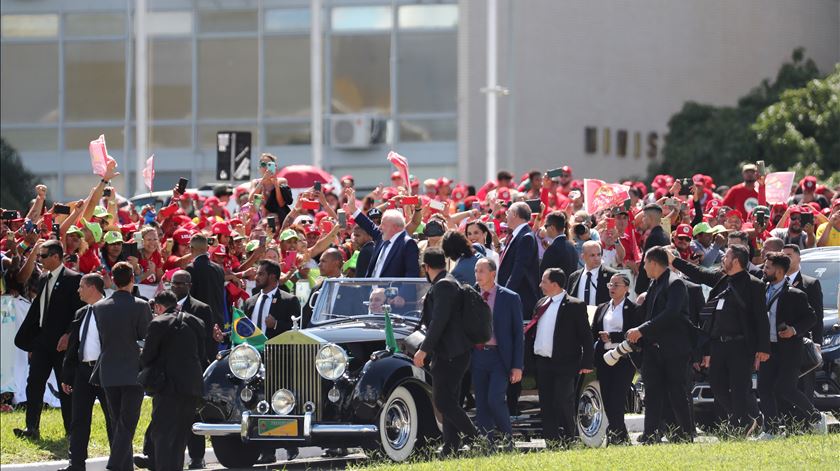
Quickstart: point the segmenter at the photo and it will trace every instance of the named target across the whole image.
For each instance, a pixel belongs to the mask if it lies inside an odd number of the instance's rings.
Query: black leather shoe
[[[206,464],[204,460],[190,460],[188,467],[188,469],[195,470],[200,470],[206,468]]]
[[[276,462],[276,452],[272,450],[273,451],[268,451],[262,452],[256,462],[256,464],[270,464]]]
[[[133,462],[136,467],[141,468],[148,469],[154,471],[154,466],[151,457],[148,457],[140,455],[133,456]]]
[[[12,430],[14,434],[17,438],[32,439],[36,440],[40,439],[40,435],[39,430],[35,429],[34,430],[24,429],[20,429],[16,428]]]
[[[296,446],[291,448],[287,448],[286,450],[287,454],[287,461],[290,461],[296,459],[299,455],[299,450]]]
[[[70,464],[72,465],[66,466],[68,467],[58,469],[57,471],[85,471],[85,469],[87,468],[74,465]]]

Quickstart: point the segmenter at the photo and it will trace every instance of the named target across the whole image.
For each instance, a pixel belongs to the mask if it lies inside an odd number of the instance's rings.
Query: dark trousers
[[[194,462],[200,462],[204,459],[205,451],[205,436],[192,433],[190,425],[190,432],[187,438],[187,448],[190,459]],[[201,420],[199,416],[195,414],[191,423],[200,422]]]
[[[140,414],[144,393],[142,387],[138,385],[130,386],[110,386],[104,388],[109,408],[113,430],[113,436],[111,444],[111,453],[107,465],[108,470],[133,470],[133,462],[132,458],[133,452],[132,444]]]
[[[55,352],[33,351],[29,360],[29,370],[26,389],[27,404],[26,413],[26,428],[30,430],[38,430],[40,426],[40,419],[43,406],[43,399],[51,371],[55,372],[58,388],[58,397],[60,401],[64,428],[66,433],[70,433],[72,418],[72,404],[69,395],[65,394],[60,386],[62,367],[64,352]]]
[[[628,357],[623,357],[613,366],[609,366],[603,361],[604,347],[595,350],[596,376],[599,382],[605,411],[609,422],[607,431],[609,443],[628,441],[629,437],[624,418],[627,397],[636,369]]]
[[[709,382],[715,399],[716,404],[733,427],[742,428],[748,426],[754,417],[750,417],[752,389],[752,372],[755,356],[753,352],[749,349],[745,340],[735,340],[727,342],[712,341],[710,352]]]
[[[153,399],[153,407],[151,421],[149,426],[150,434],[153,443],[152,452],[148,457],[153,461],[156,470],[182,470],[184,465],[184,452],[189,435],[192,435],[191,428],[194,421],[197,398],[191,396],[160,394]]]
[[[472,354],[471,372],[472,382],[475,391],[476,411],[476,419],[482,433],[491,437],[494,429],[506,437],[512,435],[512,428],[508,408],[506,402],[506,391],[508,386],[509,374],[505,369],[504,365],[497,349],[474,350]]]
[[[88,456],[88,448],[91,428],[92,412],[97,397],[104,414],[107,435],[110,443],[112,439],[113,430],[110,416],[107,405],[107,400],[104,392],[100,387],[91,385],[89,381],[93,368],[85,364],[79,364],[76,369],[71,397],[72,405],[72,417],[69,442],[69,460],[71,465],[84,469],[86,460]]]
[[[644,432],[641,440],[654,442],[659,435],[665,399],[666,396],[670,402],[678,428],[676,439],[690,441],[693,434],[691,427],[690,406],[686,389],[686,370],[688,366],[689,355],[663,351],[657,346],[646,346],[643,353],[642,372],[645,388],[645,407]]]
[[[804,417],[809,421],[813,421],[819,418],[819,413],[804,394],[797,388],[798,375],[800,370],[802,350],[802,343],[800,338],[794,337],[788,340],[771,343],[771,357],[760,365],[758,377],[758,389],[760,400],[760,407],[769,423],[771,429],[780,425],[780,418],[778,400],[783,399],[793,407],[797,415]]]
[[[433,400],[435,408],[440,412],[443,420],[443,453],[447,454],[455,452],[460,448],[462,436],[468,439],[474,438],[477,432],[472,422],[459,404],[461,381],[470,364],[470,351],[450,359],[439,357],[434,358],[431,364],[431,371],[433,378]]]
[[[550,359],[540,356],[536,356],[537,383],[539,391],[539,402],[542,419],[543,438],[547,441],[562,441],[569,444],[577,435],[575,416],[576,395],[575,390],[579,370],[577,364],[571,365],[558,364]]]

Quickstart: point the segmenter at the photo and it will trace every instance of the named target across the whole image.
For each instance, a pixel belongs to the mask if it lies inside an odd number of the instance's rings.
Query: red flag
[[[625,200],[629,198],[629,187],[624,185],[613,183],[607,183],[603,181],[594,179],[584,179],[584,194],[585,208],[588,213],[593,214],[599,211],[607,208],[621,205]]]
[[[108,155],[104,134],[99,136],[99,138],[89,143],[89,151],[91,158],[91,162],[94,174],[101,176],[104,176],[106,171],[108,162],[115,160]]]
[[[409,168],[407,160],[405,157],[393,151],[390,151],[387,156],[387,160],[395,166],[401,174],[405,186],[407,190],[409,195],[411,194],[411,186],[409,178]]]
[[[148,188],[150,192],[152,192],[153,184],[153,180],[155,175],[154,166],[154,153],[146,160],[146,165],[142,172],[144,179],[145,184]]]

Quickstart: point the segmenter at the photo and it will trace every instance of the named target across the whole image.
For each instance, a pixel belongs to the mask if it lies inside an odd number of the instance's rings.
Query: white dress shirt
[[[557,316],[560,305],[565,296],[565,290],[551,298],[551,303],[539,320],[537,324],[537,332],[535,337],[534,350],[535,355],[551,358],[553,351],[553,339]]]
[[[610,301],[603,319],[603,329],[605,332],[612,333],[616,332],[620,333],[623,329],[623,311],[624,299],[618,305],[613,305],[613,300]],[[605,343],[605,349],[614,348],[614,344],[610,342]]]
[[[251,315],[251,319],[255,326],[259,328],[264,333],[267,331],[266,320],[269,315],[270,308],[274,297],[277,293],[278,287],[275,287],[274,289],[266,293],[262,292],[259,294],[254,309]],[[257,323],[260,318],[258,310],[261,306],[262,310],[262,319],[259,325]],[[261,298],[267,298],[264,300]]]
[[[60,264],[55,270],[51,271],[51,277],[41,293],[40,304],[40,320],[39,325],[43,326],[46,313],[48,306],[45,306],[45,298],[44,294],[48,291],[51,304],[52,303],[53,291],[60,275],[64,269],[64,265]]]
[[[387,240],[383,239],[382,243],[388,242],[387,246],[382,249],[376,262],[372,276],[375,278],[380,277],[389,253],[392,249],[396,240],[403,236],[406,232],[403,230],[396,234],[386,241]]]
[[[86,315],[82,318],[82,322],[79,334],[80,343],[84,332],[84,328],[87,321],[87,317],[90,317],[89,323],[86,336],[84,340],[84,344],[80,346],[80,361],[85,362],[98,361],[101,351],[101,346],[100,339],[95,316],[93,310],[92,305],[88,305]]]
[[[792,286],[797,276],[799,275],[800,271],[797,271],[787,276],[788,284],[790,284]]]
[[[597,305],[596,299],[598,280],[601,266],[599,264],[596,268],[582,272],[578,283],[577,298],[583,300],[588,305]],[[585,299],[585,293],[587,277],[587,273],[592,273],[589,299]]]

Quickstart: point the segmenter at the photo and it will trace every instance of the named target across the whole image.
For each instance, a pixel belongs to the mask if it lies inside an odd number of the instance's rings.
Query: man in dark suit
[[[704,327],[710,338],[708,347],[704,354],[702,365],[709,368],[709,382],[715,397],[716,406],[726,415],[730,425],[749,434],[756,430],[758,412],[752,397],[752,371],[757,368],[757,363],[765,361],[770,353],[768,340],[770,329],[764,307],[763,283],[745,271],[749,261],[749,249],[742,245],[731,245],[724,254],[722,269],[714,270],[696,265],[676,257],[669,251],[669,258],[674,268],[680,271],[692,281],[713,287],[708,297],[714,308]]]
[[[353,248],[359,251],[355,269],[356,277],[362,277],[367,271],[375,248],[375,244],[371,235],[359,226],[355,225],[352,231],[352,238]]]
[[[661,423],[664,396],[668,395],[678,427],[676,441],[691,441],[693,434],[686,388],[686,370],[694,342],[692,326],[689,320],[687,289],[682,280],[668,269],[668,251],[662,247],[653,247],[645,253],[644,266],[650,279],[654,280],[641,305],[644,314],[643,323],[627,332],[627,339],[633,343],[641,342],[643,351],[642,372],[646,393],[646,411],[641,441],[647,443],[658,443]]]
[[[517,294],[496,284],[496,265],[491,259],[483,258],[476,262],[475,271],[478,290],[491,308],[493,320],[493,337],[484,345],[476,345],[472,355],[471,370],[472,384],[475,391],[476,411],[476,418],[481,431],[493,442],[493,429],[500,434],[505,447],[509,450],[513,449],[512,430],[505,394],[509,383],[514,384],[521,381],[523,370],[523,321],[521,302]]]
[[[516,202],[511,205],[506,214],[508,227],[511,232],[506,241],[505,247],[500,255],[500,260],[498,274],[498,284],[520,295],[523,306],[523,316],[530,317],[536,303],[539,283],[539,265],[537,245],[536,239],[528,224],[531,218],[531,210],[525,202]]]
[[[577,436],[575,416],[576,394],[575,386],[579,375],[591,372],[593,368],[593,344],[586,306],[582,301],[565,293],[566,277],[560,268],[550,268],[543,274],[540,287],[545,297],[538,302],[534,316],[525,328],[526,343],[535,355],[543,435],[549,447],[571,444]]]
[[[581,258],[584,263],[584,267],[572,273],[569,278],[567,290],[577,298],[583,300],[586,305],[596,306],[607,302],[611,299],[608,284],[610,280],[617,272],[610,268],[602,265],[602,248],[599,241],[588,241],[583,243]]]
[[[663,213],[662,207],[655,203],[647,204],[643,209],[643,229],[648,232],[643,245],[643,253],[647,253],[650,248],[668,246],[670,243],[670,238],[661,225]],[[647,291],[650,281],[647,273],[644,269],[644,258],[639,269],[638,277],[636,281],[635,290],[637,294]]]
[[[802,336],[807,335],[814,321],[815,315],[804,292],[789,285],[785,276],[790,266],[790,259],[782,253],[776,252],[767,254],[764,266],[765,279],[768,283],[766,293],[767,302],[766,307],[770,325],[769,337],[771,348],[770,358],[760,368],[758,374],[758,389],[761,409],[765,416],[769,426],[766,432],[775,433],[781,424],[778,406],[778,398],[783,399],[794,407],[797,413],[802,416],[820,433],[827,433],[826,419],[797,387],[802,355]]]
[[[208,253],[208,241],[205,235],[198,233],[193,235],[189,246],[194,257],[193,261],[185,268],[190,274],[192,283],[190,293],[192,297],[210,306],[213,312],[214,324],[224,318],[225,309],[224,300],[224,271],[219,265],[210,260]],[[212,328],[213,324],[209,326],[205,325],[205,328]]]
[[[611,300],[598,306],[592,324],[592,333],[595,340],[594,361],[604,403],[604,408],[608,418],[607,444],[629,444],[630,439],[624,420],[626,397],[636,371],[635,367],[629,356],[623,356],[614,366],[608,366],[603,359],[605,352],[615,348],[622,342],[627,331],[638,326],[641,322],[641,312],[637,305],[627,298],[630,282],[626,275],[616,273],[609,281],[608,288]]]
[[[100,357],[92,374],[91,381],[100,384],[105,391],[114,430],[110,457],[106,468],[113,470],[133,470],[132,455],[132,444],[140,414],[144,392],[137,379],[140,368],[140,350],[137,342],[145,339],[149,322],[152,316],[149,304],[131,295],[134,285],[133,266],[127,262],[119,262],[111,269],[116,290],[111,297],[102,300],[93,306],[101,344],[101,352]]]
[[[822,345],[823,337],[824,306],[823,293],[819,279],[802,274],[800,270],[800,247],[796,244],[789,244],[783,247],[782,252],[789,257],[791,263],[787,275],[788,284],[802,291],[807,295],[809,304],[815,315],[814,324],[805,332],[801,332],[802,336],[810,337],[815,344]],[[799,379],[799,388],[813,404],[816,374],[815,370]]]
[[[442,249],[435,247],[424,249],[422,262],[427,278],[432,284],[424,299],[422,321],[427,327],[427,334],[420,348],[414,355],[414,365],[420,368],[424,367],[428,355],[432,355],[431,366],[431,373],[434,379],[433,386],[433,398],[434,406],[443,418],[443,442],[442,457],[451,456],[459,451],[462,438],[473,440],[477,434],[475,427],[459,404],[461,384],[470,362],[470,351],[473,346],[466,336],[462,322],[462,317],[458,311],[461,297],[460,286],[456,279],[445,271],[446,261]]]
[[[410,278],[419,276],[419,252],[416,241],[405,231],[406,222],[403,214],[398,210],[388,210],[383,213],[381,224],[377,227],[365,214],[356,209],[354,216],[357,225],[367,232],[372,235],[375,245],[371,259],[364,274],[357,272],[357,276],[369,278],[406,277]],[[402,307],[397,300],[397,308]]]
[[[578,255],[573,243],[568,240],[566,236],[566,214],[560,211],[554,211],[547,216],[545,222],[544,227],[547,237],[553,241],[550,244],[546,249],[540,263],[539,273],[543,273],[549,268],[561,268],[568,277],[577,270]]]
[[[42,264],[42,274],[37,283],[37,294],[15,338],[15,345],[22,350],[29,352],[29,370],[26,389],[27,404],[25,429],[14,429],[14,433],[17,437],[38,439],[43,399],[50,372],[54,372],[57,380],[61,380],[64,352],[68,346],[70,326],[76,313],[83,305],[78,294],[81,275],[75,271],[65,268],[63,264],[63,249],[60,242],[53,240],[44,243],[35,249]],[[59,391],[64,429],[69,434],[72,419],[71,402],[70,398],[64,391]]]
[[[155,317],[149,325],[146,340],[140,359],[144,368],[153,365],[163,371],[165,376],[165,386],[154,398],[150,427],[153,444],[151,457],[155,470],[183,470],[184,451],[191,429],[199,399],[203,392],[202,372],[205,361],[206,331],[204,324],[199,318],[184,311],[177,311],[177,296],[171,291],[164,291],[155,296]]]
[[[104,278],[95,272],[83,276],[78,287],[79,298],[87,304],[77,312],[71,327],[71,333],[63,365],[61,384],[62,390],[71,396],[72,404],[72,418],[69,443],[69,465],[61,471],[84,471],[87,457],[91,426],[92,412],[95,401],[99,400],[105,419],[106,431],[110,442],[113,431],[104,391],[98,386],[90,383],[93,366],[100,356],[100,342],[92,305],[104,298]]]

